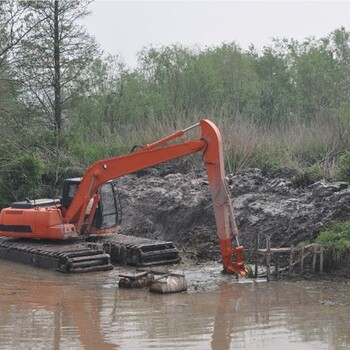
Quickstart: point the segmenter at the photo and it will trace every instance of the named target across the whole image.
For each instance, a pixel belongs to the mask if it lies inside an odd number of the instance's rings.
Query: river
[[[0,349],[168,349],[294,349],[350,349],[350,283],[317,281],[272,282],[241,280],[237,282],[230,276],[222,275],[218,264],[182,267],[189,284],[189,290],[183,293],[163,295],[152,294],[145,290],[124,290],[118,288],[118,277],[122,270],[118,268],[111,271],[81,275],[66,275],[0,260]]]

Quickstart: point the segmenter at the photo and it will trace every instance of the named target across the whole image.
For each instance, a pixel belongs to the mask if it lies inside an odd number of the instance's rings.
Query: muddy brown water
[[[112,271],[85,275],[65,275],[0,260],[0,349],[220,349],[350,349],[350,284],[343,282],[308,281],[288,282],[241,281],[237,283],[231,276],[221,275],[219,264],[201,265],[184,265],[176,267],[185,273],[190,288],[187,292],[168,295],[154,295],[145,290],[123,290],[118,288],[118,274],[126,271],[118,268]]]

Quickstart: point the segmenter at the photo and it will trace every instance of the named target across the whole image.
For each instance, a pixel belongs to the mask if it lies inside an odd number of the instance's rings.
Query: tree
[[[18,1],[12,0],[0,1],[0,115],[1,121],[14,113],[12,112],[10,107],[16,99],[16,81],[12,79],[11,70],[11,52],[30,32],[33,28],[39,24],[38,22],[32,21],[31,25],[26,25],[28,19],[32,15],[26,6],[20,6]]]
[[[14,47],[20,43],[20,41],[39,23],[32,22],[32,25],[26,26],[25,23],[30,16],[30,12],[26,11],[28,10],[26,6],[20,6],[18,1],[10,0],[8,1],[1,1],[0,4],[0,68],[2,68],[2,64],[7,58],[9,53]]]
[[[260,79],[261,88],[259,100],[259,122],[263,125],[267,126],[273,123],[280,123],[287,120],[290,115],[294,112],[293,108],[295,103],[295,88],[292,83],[291,74],[287,64],[287,61],[281,49],[283,42],[279,42],[275,40],[274,43],[275,46],[269,47],[265,47],[261,55],[254,58],[256,71]]]
[[[35,108],[40,118],[37,121],[55,136],[56,148],[56,178],[58,173],[61,134],[65,120],[64,115],[66,103],[81,93],[81,87],[77,84],[77,80],[89,66],[92,57],[98,53],[98,48],[96,42],[79,22],[83,18],[88,15],[88,6],[91,0],[44,0],[40,1],[26,1],[21,4],[33,13],[27,20],[26,26],[33,29],[22,39],[13,56],[16,69],[16,75],[22,85],[22,98],[24,103],[31,108]],[[34,27],[34,23],[40,23]]]

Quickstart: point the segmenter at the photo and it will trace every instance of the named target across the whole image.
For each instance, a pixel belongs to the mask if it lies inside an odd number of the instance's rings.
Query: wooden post
[[[320,268],[319,273],[322,274],[323,274],[323,270],[324,256],[324,249],[321,245],[320,252]]]
[[[293,265],[293,259],[294,249],[294,245],[291,245],[290,249],[289,264],[289,278],[291,278]]]
[[[269,283],[270,279],[270,267],[271,259],[270,242],[270,237],[268,234],[266,237],[266,266],[267,280]]]
[[[300,264],[300,275],[302,275],[304,271],[304,255],[305,245],[306,244],[302,243],[301,248]]]
[[[278,281],[279,277],[279,266],[280,254],[278,253],[276,253],[275,258],[275,272],[276,278]]]
[[[317,252],[317,247],[315,244],[313,247],[313,253],[312,268],[312,272],[315,273],[316,269]]]
[[[258,249],[259,251],[260,239],[260,233],[258,233],[256,237],[256,253],[255,257],[256,261],[255,262],[255,266],[254,277],[257,278],[258,276],[258,266],[259,254]]]

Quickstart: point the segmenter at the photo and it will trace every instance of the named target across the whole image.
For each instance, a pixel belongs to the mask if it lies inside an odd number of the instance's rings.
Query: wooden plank
[[[276,253],[289,253],[290,251],[290,247],[285,247],[281,248],[270,248],[270,252],[271,254]],[[262,254],[266,254],[267,250],[268,249],[259,249],[258,252]]]
[[[291,247],[272,248],[270,246],[270,250],[271,254],[276,253],[289,253],[291,248]],[[313,249],[314,247],[319,248],[322,246],[318,244],[311,244],[305,245],[304,243],[304,251],[309,249]],[[294,247],[294,252],[300,252],[302,248],[302,246],[298,247]],[[262,248],[257,251],[262,254],[266,254],[266,249]]]

